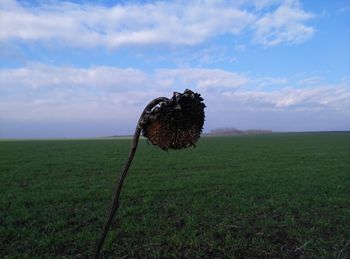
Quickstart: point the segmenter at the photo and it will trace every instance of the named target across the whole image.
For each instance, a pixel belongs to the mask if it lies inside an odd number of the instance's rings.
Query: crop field
[[[122,191],[120,205],[102,251],[103,258],[299,258],[349,258],[350,253],[350,133],[296,133],[247,136],[219,137],[202,137],[196,147],[180,151],[163,151],[142,139]],[[115,181],[126,158],[131,139],[92,139],[80,140],[0,141],[0,258],[26,258],[30,257],[53,258],[85,258],[89,256],[105,219]]]

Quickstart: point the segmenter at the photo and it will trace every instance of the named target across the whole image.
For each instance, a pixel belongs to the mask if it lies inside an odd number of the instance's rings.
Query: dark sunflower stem
[[[144,118],[146,114],[152,110],[152,108],[159,104],[160,102],[164,102],[170,99],[163,97],[159,97],[150,102],[146,107],[142,113],[139,119],[137,126],[135,130],[131,147],[129,153],[128,158],[124,166],[122,171],[119,176],[114,191],[112,204],[109,210],[107,219],[102,229],[100,238],[97,241],[96,246],[94,252],[94,257],[92,258],[98,259],[104,242],[106,238],[108,232],[112,221],[116,211],[119,206],[119,198],[123,184],[129,168],[136,152],[141,131],[142,131],[142,123]]]

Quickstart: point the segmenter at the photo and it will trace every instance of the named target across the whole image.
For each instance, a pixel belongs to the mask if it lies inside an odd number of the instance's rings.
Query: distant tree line
[[[223,128],[216,128],[211,130],[209,134],[214,135],[231,135],[248,134],[265,134],[272,133],[272,130],[258,129],[239,130],[239,129],[231,127],[227,127]]]

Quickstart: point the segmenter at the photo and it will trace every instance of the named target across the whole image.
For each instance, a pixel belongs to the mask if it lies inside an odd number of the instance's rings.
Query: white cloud
[[[313,36],[315,30],[312,26],[307,26],[303,23],[313,18],[313,14],[303,11],[298,1],[289,0],[284,3],[277,8],[273,13],[268,13],[264,15],[255,23],[255,40],[259,43],[268,46],[274,46],[283,43],[300,43],[309,39]]]
[[[88,69],[71,67],[58,67],[39,64],[34,64],[29,66],[16,69],[4,69],[0,70],[0,79],[2,83],[0,90],[3,89],[16,87],[17,88],[21,87],[24,91],[30,91],[43,88],[60,88],[73,90],[79,88],[108,88],[109,91],[118,92],[125,91],[125,89],[132,89],[141,85],[146,88],[149,86],[148,79],[146,75],[139,70],[130,68],[124,69],[103,66],[97,67],[93,67]]]
[[[313,16],[303,11],[296,2],[292,4],[286,3],[279,6],[275,12],[267,11],[261,12],[262,7],[271,6],[273,11],[279,1],[263,0],[252,2],[244,0],[236,3],[228,1],[187,1],[140,3],[131,3],[106,7],[88,4],[76,4],[64,2],[51,2],[37,6],[23,6],[13,1],[7,0],[0,3],[0,41],[5,42],[17,40],[24,42],[47,42],[66,46],[85,47],[104,46],[112,48],[128,45],[143,45],[156,44],[179,45],[196,45],[216,36],[223,35],[236,35],[241,33],[246,29],[254,27],[257,42],[266,45],[275,45],[287,42],[301,42],[312,36],[314,29],[303,24]],[[252,5],[256,8],[246,8],[246,5]]]
[[[288,79],[287,78],[275,77],[260,77],[255,80],[256,86],[261,87],[279,86],[280,87],[288,83]]]
[[[323,79],[319,76],[312,76],[310,77],[304,78],[299,80],[298,83],[298,84],[303,85],[314,85],[319,84],[322,80]]]
[[[74,119],[74,118],[96,120],[122,118],[127,121],[137,117],[148,101],[159,96],[170,96],[173,91],[183,91],[186,87],[202,93],[210,110],[215,113],[221,111],[249,110],[300,111],[332,110],[344,113],[350,112],[350,86],[347,80],[331,86],[323,83],[301,85],[302,79],[293,79],[266,77],[255,77],[235,72],[216,69],[164,69],[148,74],[136,69],[124,69],[109,67],[78,68],[72,67],[57,67],[40,64],[34,64],[21,68],[0,70],[0,119],[15,120],[51,120]],[[307,82],[308,78],[303,80]]]
[[[79,68],[66,66],[60,67],[50,66],[42,64],[33,64],[28,66],[16,69],[0,69],[0,120],[47,120],[51,121],[60,120],[93,120],[120,119],[129,120],[128,115],[133,118],[132,114],[136,114],[140,107],[144,106],[149,99],[158,94],[154,92],[154,89],[150,89],[150,78],[145,74],[139,70],[130,68],[124,69],[103,66],[88,68]]]
[[[206,69],[188,68],[186,69],[165,69],[159,70],[156,77],[159,83],[167,87],[180,87],[187,86],[187,88],[193,87],[200,91],[209,91],[227,89],[235,89],[245,85],[249,82],[249,78],[248,78],[242,74],[218,69]]]
[[[235,102],[240,109],[271,110],[281,110],[310,111],[331,110],[346,113],[350,110],[350,85],[337,84],[339,85],[319,85],[314,87],[298,88],[291,88],[291,87],[279,89],[272,91],[249,91],[227,92],[222,94],[231,102]]]
[[[2,29],[0,35],[1,40],[19,39],[25,41],[58,40],[65,44],[87,47],[99,45],[104,45],[110,47],[118,47],[123,45],[164,43],[178,45],[192,45],[202,42],[208,38],[215,35],[224,33],[237,34],[254,20],[254,16],[244,11],[230,7],[223,3],[206,1],[190,3],[179,1],[172,3],[158,2],[150,4],[138,4],[116,5],[110,8],[100,6],[59,3],[52,5],[45,5],[38,8],[26,8],[12,3],[8,5],[4,4],[0,15],[1,17]]]

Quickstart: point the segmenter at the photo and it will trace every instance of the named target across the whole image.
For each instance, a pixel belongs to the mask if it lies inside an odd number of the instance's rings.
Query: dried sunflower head
[[[195,144],[199,137],[202,131],[205,117],[204,112],[205,104],[202,102],[203,100],[199,94],[187,89],[182,93],[174,92],[173,97],[161,103],[157,106],[153,108],[150,112],[146,113],[141,124],[143,136],[144,136],[153,144],[158,146],[164,150],[171,149],[181,149],[189,147]]]

